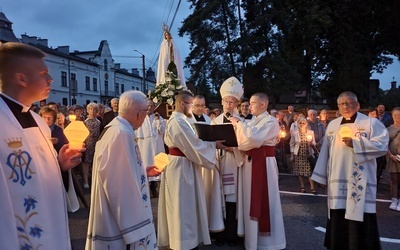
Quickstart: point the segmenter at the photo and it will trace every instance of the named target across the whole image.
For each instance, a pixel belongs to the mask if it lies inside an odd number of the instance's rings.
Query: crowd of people
[[[75,105],[68,108],[42,101],[48,97],[52,80],[43,59],[45,54],[36,48],[20,43],[8,43],[0,47],[0,111],[4,117],[0,134],[3,144],[0,154],[0,188],[2,223],[0,227],[0,249],[71,249],[67,211],[77,210],[73,204],[76,197],[71,169],[81,165],[82,188],[91,190],[90,210],[86,249],[157,249],[164,246],[173,249],[197,249],[200,244],[209,245],[213,239],[217,246],[231,246],[242,245],[247,249],[286,249],[286,241],[278,181],[279,171],[275,155],[277,144],[288,150],[292,164],[292,173],[299,177],[300,192],[304,193],[308,191],[305,185],[308,179],[310,193],[317,194],[317,183],[327,189],[328,203],[327,230],[324,245],[329,249],[380,249],[379,233],[376,215],[376,189],[384,166],[390,174],[392,202],[389,209],[400,211],[399,181],[400,177],[400,108],[394,108],[391,115],[386,112],[383,104],[365,115],[359,112],[360,107],[356,94],[344,91],[337,99],[338,111],[336,119],[329,119],[327,110],[308,109],[306,115],[289,106],[287,112],[272,110],[268,112],[269,98],[265,93],[254,93],[250,99],[243,98],[243,86],[235,77],[231,77],[222,84],[220,91],[222,108],[210,111],[203,96],[195,96],[185,89],[175,96],[175,110],[168,119],[155,111],[155,104],[139,91],[126,91],[118,98],[112,98],[110,108],[93,102],[84,107]],[[238,147],[228,147],[221,141],[202,141],[198,136],[193,123],[220,124],[233,124]],[[70,123],[70,114],[83,121],[90,132],[80,150],[71,150],[63,131]],[[155,167],[154,156],[167,151],[169,162],[163,170]],[[156,231],[150,201],[150,197],[158,197],[158,227]],[[318,161],[311,163],[309,156],[317,153]],[[31,104],[40,101],[40,107]]]

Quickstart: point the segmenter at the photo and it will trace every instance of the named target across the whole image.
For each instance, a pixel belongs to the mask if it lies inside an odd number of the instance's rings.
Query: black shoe
[[[236,241],[229,241],[228,244],[230,247],[235,247],[237,245]]]
[[[224,246],[225,242],[220,240],[216,240],[215,243],[216,246],[220,247]]]

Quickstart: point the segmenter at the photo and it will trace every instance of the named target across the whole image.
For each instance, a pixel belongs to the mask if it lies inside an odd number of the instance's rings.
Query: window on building
[[[104,70],[107,71],[108,71],[108,64],[107,59],[104,59]]]
[[[91,77],[87,76],[85,77],[86,89],[86,90],[90,90],[90,78]]]
[[[68,104],[68,99],[66,98],[62,98],[62,102],[64,106],[67,106]]]
[[[105,88],[105,95],[108,95],[108,81],[106,81],[104,82]]]
[[[90,104],[90,100],[86,100],[86,105]]]
[[[71,73],[71,80],[76,80],[76,74],[75,73]]]
[[[121,84],[121,93],[124,93],[125,91],[125,89],[124,84]]]
[[[97,91],[97,78],[93,78],[93,91]]]
[[[119,92],[119,83],[115,83],[115,87],[116,95],[117,95],[121,94]]]
[[[139,87],[136,87],[136,90],[139,90]]]
[[[67,87],[67,72],[61,71],[61,86],[63,87]]]

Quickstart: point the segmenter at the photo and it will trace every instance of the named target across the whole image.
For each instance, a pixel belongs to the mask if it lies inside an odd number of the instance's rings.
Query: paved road
[[[280,175],[280,180],[281,200],[284,218],[287,244],[287,249],[300,249],[304,250],[311,249],[323,249],[324,232],[327,214],[326,201],[326,197],[322,188],[318,187],[319,195],[313,195],[308,193],[304,194],[299,193],[299,186],[297,177],[290,175]],[[389,186],[386,178],[379,186],[377,196],[378,200],[377,205],[377,212],[380,234],[382,241],[382,248],[390,250],[393,249],[400,249],[399,219],[400,213],[388,209],[389,203]],[[85,238],[87,227],[88,212],[84,207],[78,211],[69,215],[72,244],[75,250],[79,250],[84,249]],[[240,247],[233,248],[226,245],[222,247],[212,245],[200,247],[202,249],[208,250],[213,249],[217,250],[234,249],[244,249]],[[153,210],[156,216],[158,199],[152,199]],[[89,200],[89,192],[86,190],[86,196]],[[391,243],[392,239],[395,243]]]

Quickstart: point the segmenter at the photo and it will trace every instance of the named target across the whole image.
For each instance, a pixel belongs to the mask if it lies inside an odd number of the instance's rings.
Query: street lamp
[[[142,55],[142,72],[143,76],[142,81],[142,90],[144,94],[145,92],[145,95],[147,91],[147,87],[145,90],[146,79],[145,78],[145,55],[139,51],[135,49],[134,51]]]

